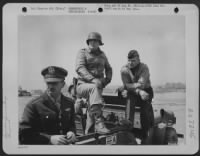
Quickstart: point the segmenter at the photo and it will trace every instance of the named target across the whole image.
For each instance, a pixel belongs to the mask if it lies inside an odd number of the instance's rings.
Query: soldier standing
[[[81,49],[78,53],[76,60],[76,71],[78,75],[77,90],[77,96],[83,97],[88,99],[88,109],[86,125],[85,134],[89,134],[88,133],[93,124],[95,124],[95,131],[101,133],[106,133],[110,131],[105,127],[104,121],[103,123],[102,106],[103,102],[102,95],[103,88],[111,81],[112,77],[112,69],[107,58],[105,54],[100,48],[101,47],[98,47],[103,45],[101,35],[97,32],[90,32],[86,41],[88,48],[84,49]]]
[[[44,77],[47,87],[47,89],[44,94],[28,103],[25,108],[23,114],[22,119],[20,123],[19,133],[20,143],[23,144],[46,144],[59,145],[70,144],[76,141],[75,134],[74,108],[73,101],[69,98],[66,97],[61,94],[61,90],[65,84],[65,78],[68,73],[65,69],[55,66],[51,66],[44,69],[41,73]]]
[[[151,101],[152,103],[153,94],[153,90],[151,86],[149,69],[147,65],[141,62],[140,63],[140,58],[138,52],[135,50],[131,50],[128,54],[128,63],[121,68],[121,78],[123,83],[122,96],[126,97],[128,96],[129,97],[131,102],[130,107],[127,107],[126,114],[126,118],[131,121],[134,122],[134,114],[135,106],[138,106],[137,105],[141,107],[141,121],[143,136],[143,138],[146,138],[149,130],[153,125],[154,123],[154,119],[152,106]]]

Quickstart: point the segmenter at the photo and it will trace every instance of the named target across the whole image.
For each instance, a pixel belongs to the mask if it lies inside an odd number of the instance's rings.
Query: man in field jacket
[[[141,108],[141,123],[143,134],[142,134],[144,138],[147,137],[148,131],[153,125],[154,121],[153,111],[151,101],[152,103],[153,94],[153,90],[151,86],[150,75],[149,70],[147,65],[141,62],[140,63],[140,58],[138,52],[135,50],[131,50],[128,54],[128,63],[121,68],[121,77],[124,87],[123,85],[122,94],[124,96],[128,96],[131,102],[130,107],[127,107],[126,114],[126,118],[131,121],[134,122],[134,118],[135,106],[140,106]]]
[[[88,36],[86,42],[88,46],[88,48],[82,49],[79,51],[76,60],[76,71],[78,75],[78,81],[76,91],[77,89],[77,95],[84,98],[88,99],[89,103],[88,109],[89,111],[87,115],[87,120],[85,133],[87,134],[92,125],[95,123],[95,130],[98,132],[102,133],[106,133],[109,131],[105,126],[103,122],[102,113],[102,106],[103,102],[102,95],[103,88],[111,81],[112,77],[112,69],[107,58],[105,54],[99,47],[99,46],[103,45],[101,36],[99,33],[95,32],[91,32]]]

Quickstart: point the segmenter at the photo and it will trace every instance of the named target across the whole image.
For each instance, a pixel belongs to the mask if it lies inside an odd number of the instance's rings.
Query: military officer
[[[95,124],[95,131],[99,132],[100,133],[106,133],[110,131],[105,127],[105,125],[103,121],[102,110],[102,106],[103,102],[102,95],[103,88],[108,84],[109,84],[112,78],[112,69],[107,58],[105,54],[100,48],[101,47],[98,47],[103,45],[101,35],[97,32],[90,32],[86,41],[88,47],[84,49],[82,49],[78,52],[76,60],[76,71],[78,75],[78,79],[76,91],[77,91],[77,96],[79,96],[88,99],[88,110],[86,126],[85,132],[87,135],[91,127]]]
[[[75,133],[74,108],[74,104],[71,99],[66,97],[61,93],[61,89],[65,86],[65,77],[67,76],[68,72],[64,69],[60,67],[51,66],[44,69],[41,73],[47,85],[47,89],[44,94],[37,98],[29,102],[26,106],[23,113],[22,119],[20,123],[19,130],[19,138],[21,144],[46,144],[59,145],[70,144],[76,141]]]
[[[143,134],[143,138],[146,138],[149,130],[153,125],[154,121],[153,111],[151,101],[152,103],[153,94],[153,90],[151,86],[150,75],[149,70],[147,65],[141,62],[140,63],[140,58],[138,53],[137,50],[131,50],[128,54],[128,60],[127,64],[122,67],[121,70],[121,78],[124,86],[121,90],[122,92],[122,96],[127,97],[128,95],[131,101],[130,107],[127,107],[126,114],[126,118],[131,121],[133,122],[134,120],[134,109],[136,105],[140,106],[141,108],[141,122]]]

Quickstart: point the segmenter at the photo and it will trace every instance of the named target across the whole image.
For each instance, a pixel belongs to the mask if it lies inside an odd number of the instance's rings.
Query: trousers
[[[150,88],[146,90],[149,94],[150,95],[150,99],[147,101],[143,101],[139,96],[134,94],[135,93],[129,92],[129,103],[127,103],[126,107],[126,111],[125,116],[126,114],[126,119],[130,120],[130,121],[134,122],[135,105],[140,107],[140,115],[142,130],[145,136],[147,132],[152,126],[153,128],[154,122],[154,117],[152,104],[151,104],[153,96],[153,92],[152,88]]]
[[[91,83],[82,83],[78,84],[76,89],[77,95],[78,97],[82,97],[83,98],[88,99],[89,106],[92,106],[94,104],[102,104],[103,102],[102,93],[103,89],[97,87],[95,84]]]

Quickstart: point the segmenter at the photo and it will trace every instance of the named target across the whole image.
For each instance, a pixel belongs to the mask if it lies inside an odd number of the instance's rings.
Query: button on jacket
[[[47,94],[48,93],[44,93],[43,95],[35,99],[28,103],[24,110],[23,116],[19,126],[19,139],[21,144],[49,144],[50,142],[50,136],[53,135],[66,135],[67,131],[71,131],[75,132],[74,110],[74,102],[70,99],[62,95],[61,94],[60,109],[59,111],[56,105],[55,105]]]
[[[79,76],[79,79],[84,81],[87,82],[91,82],[92,79],[97,78],[101,79],[104,78],[104,71],[105,73],[106,79],[108,83],[111,81],[112,75],[112,69],[104,52],[99,49],[98,51],[94,52],[93,52],[89,49],[81,49],[78,54],[77,56],[76,65],[76,70]]]

